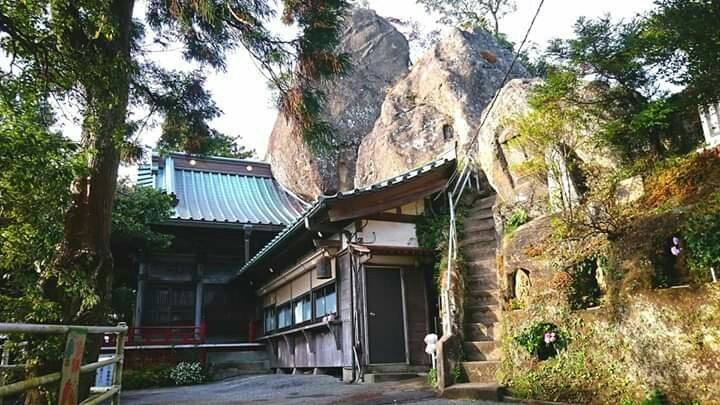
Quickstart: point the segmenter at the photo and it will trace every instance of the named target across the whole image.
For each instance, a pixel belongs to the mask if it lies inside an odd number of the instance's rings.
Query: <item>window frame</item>
[[[275,326],[275,331],[280,331],[288,329],[293,326],[293,309],[292,300],[289,300],[281,304],[275,306],[275,317],[276,321]],[[289,311],[289,322],[287,325],[283,326],[280,325],[280,312],[287,307]]]
[[[309,322],[313,321],[313,307],[314,303],[312,295],[312,291],[308,291],[308,292],[304,294],[292,299],[292,325],[297,326],[309,323]],[[304,319],[301,321],[297,321],[295,314],[296,314],[295,309],[297,303],[303,302],[309,298],[310,313],[308,319]],[[303,314],[305,313],[305,309],[303,306]]]
[[[272,332],[278,330],[277,326],[276,307],[274,304],[263,308],[263,331],[264,335],[268,335]],[[271,314],[270,320],[272,320],[272,328],[267,330],[267,326],[268,316],[267,318],[268,311],[272,311]]]
[[[322,318],[328,315],[338,315],[338,301],[337,280],[333,280],[328,282],[317,287],[312,289],[313,319],[317,321],[322,320]],[[331,286],[333,286],[335,297],[335,310],[332,312],[326,312],[321,315],[317,313],[317,301],[318,293],[322,292],[324,293],[323,298],[327,298],[327,292],[324,292]],[[324,305],[325,309],[327,306],[325,303]]]

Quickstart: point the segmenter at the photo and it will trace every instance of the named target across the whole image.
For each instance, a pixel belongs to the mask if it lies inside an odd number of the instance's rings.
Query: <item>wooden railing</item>
[[[65,347],[61,371],[5,385],[0,385],[0,402],[6,397],[23,393],[31,389],[40,387],[60,382],[57,403],[61,405],[77,405],[79,400],[78,385],[80,375],[93,372],[102,367],[114,364],[112,378],[112,385],[105,390],[81,402],[81,405],[99,404],[110,398],[113,405],[119,405],[121,388],[125,336],[129,329],[123,322],[114,327],[96,326],[79,326],[8,323],[0,323],[0,334],[57,334],[66,335]],[[82,365],[82,359],[85,348],[86,334],[113,334],[116,343],[114,355],[110,358],[88,364]],[[9,358],[8,349],[3,348],[3,360]]]
[[[126,345],[131,346],[175,345],[182,344],[201,344],[205,342],[206,334],[206,328],[204,323],[198,326],[152,326],[130,327],[127,334]],[[105,336],[105,346],[112,346],[116,344],[115,339],[115,335],[110,334]]]

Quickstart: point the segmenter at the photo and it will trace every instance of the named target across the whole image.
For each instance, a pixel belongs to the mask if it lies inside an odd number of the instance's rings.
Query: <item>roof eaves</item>
[[[397,176],[392,177],[362,188],[337,193],[333,195],[320,197],[301,215],[292,223],[277,235],[238,271],[238,276],[244,273],[250,268],[273,250],[278,245],[289,238],[291,234],[304,226],[305,220],[314,215],[326,206],[328,201],[352,197],[390,187],[427,172],[455,161],[455,156],[450,157],[447,153],[437,159],[419,167]]]

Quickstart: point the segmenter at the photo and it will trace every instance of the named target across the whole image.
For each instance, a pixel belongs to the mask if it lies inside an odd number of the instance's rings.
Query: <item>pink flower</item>
[[[544,335],[544,341],[546,344],[550,344],[556,341],[556,336],[554,332],[546,332]]]
[[[672,246],[670,250],[670,251],[672,255],[677,256],[681,253],[682,249],[676,246]]]
[[[677,246],[679,245],[680,241],[681,240],[677,237],[673,237],[672,240],[673,244]]]

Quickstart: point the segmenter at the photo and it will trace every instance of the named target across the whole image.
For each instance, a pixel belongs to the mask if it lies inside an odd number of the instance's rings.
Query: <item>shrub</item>
[[[714,267],[716,271],[720,269],[720,192],[714,196],[715,204],[711,204],[689,218],[685,227],[684,240],[687,250],[686,255],[688,267],[694,278],[700,281],[707,281],[710,277],[710,268]]]
[[[597,266],[597,260],[594,258],[588,258],[579,263],[572,268],[571,273],[572,280],[569,287],[568,296],[570,307],[575,310],[587,308],[598,305],[600,301],[602,293],[598,284],[596,276]]]
[[[664,393],[656,389],[649,393],[646,397],[641,403],[641,405],[664,405],[668,403],[666,397]]]
[[[431,368],[427,374],[427,384],[435,390],[438,386],[437,373],[437,369],[435,368]]]
[[[544,360],[557,354],[557,351],[565,348],[566,344],[566,340],[563,335],[554,324],[536,322],[521,331],[521,332],[513,337],[513,340],[526,349],[531,354],[537,356],[540,360]]]
[[[512,212],[508,217],[506,222],[505,231],[506,234],[510,234],[514,232],[518,228],[530,220],[529,213],[523,208],[515,208]]]
[[[205,378],[201,364],[197,362],[190,363],[186,362],[181,362],[174,367],[170,372],[170,378],[174,381],[176,385],[187,385],[200,384],[204,382]]]
[[[128,390],[167,386],[173,385],[170,377],[171,367],[164,366],[160,367],[125,370],[123,373],[123,380],[122,382],[123,388]]]

